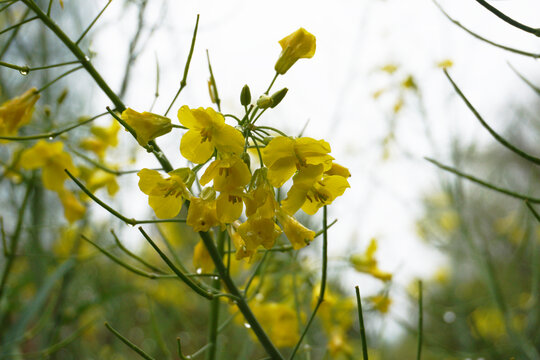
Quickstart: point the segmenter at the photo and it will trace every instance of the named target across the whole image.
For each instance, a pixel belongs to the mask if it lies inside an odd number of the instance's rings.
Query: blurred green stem
[[[368,360],[368,352],[366,336],[364,322],[363,317],[363,313],[361,299],[360,295],[359,286],[355,286],[357,304],[359,321],[359,327],[362,345],[363,360]]]
[[[206,353],[206,360],[215,360],[216,356],[217,348],[217,341],[218,329],[220,306],[220,298],[216,298],[210,301],[210,319],[209,326],[208,341],[209,347]],[[219,233],[218,238],[217,250],[220,256],[223,257],[224,249],[224,243],[226,232],[223,231]],[[221,280],[218,278],[214,278],[212,282],[212,287],[218,292],[221,288]]]

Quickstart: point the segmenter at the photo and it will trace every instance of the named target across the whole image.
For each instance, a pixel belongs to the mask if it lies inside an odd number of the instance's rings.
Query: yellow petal
[[[241,199],[235,195],[233,195],[226,193],[221,193],[217,200],[216,207],[217,212],[217,216],[220,222],[224,224],[231,223],[238,220],[242,213],[243,207],[243,203]]]
[[[140,177],[138,184],[141,191],[149,196],[152,191],[159,181],[164,179],[158,171],[144,168],[136,174]]]
[[[148,203],[154,211],[156,216],[161,219],[167,219],[174,218],[179,213],[183,203],[183,198],[174,196],[165,196],[149,195]]]
[[[192,162],[197,164],[201,164],[207,161],[213,153],[214,149],[213,144],[209,141],[202,138],[199,131],[195,130],[190,130],[182,136],[180,147],[180,151],[183,157]]]

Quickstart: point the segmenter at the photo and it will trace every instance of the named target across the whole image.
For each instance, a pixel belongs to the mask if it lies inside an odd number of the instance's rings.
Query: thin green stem
[[[209,253],[221,278],[229,292],[234,296],[237,297],[237,305],[241,313],[243,314],[246,321],[251,327],[258,339],[260,343],[266,351],[273,359],[282,360],[282,356],[263,329],[252,312],[244,297],[243,297],[233,281],[227,273],[227,270],[217,249],[214,244],[212,239],[208,233],[204,232],[198,232]]]
[[[34,181],[33,179],[28,182],[23,200],[18,212],[16,225],[15,230],[12,236],[11,241],[9,252],[9,255],[5,263],[4,269],[0,283],[0,301],[1,301],[4,291],[6,285],[15,259],[19,241],[21,235],[25,212],[29,199],[31,193],[34,188]]]
[[[252,274],[248,280],[244,288],[244,296],[249,299],[248,295],[248,291],[251,284],[254,279],[259,273],[259,272],[269,253],[269,252],[270,251],[265,249],[262,257]]]
[[[75,45],[78,45],[83,39],[97,21],[101,16],[110,4],[111,4],[112,0],[109,0],[105,6],[103,8],[93,20],[80,36],[77,40],[76,39]]]
[[[469,109],[479,121],[482,125],[497,141],[510,150],[519,156],[537,165],[540,165],[540,158],[530,155],[514,146],[492,129],[485,121],[478,112],[468,100],[454,81],[445,68],[444,73],[454,88],[456,92],[461,98],[465,103]]]
[[[154,266],[143,259],[139,256],[132,252],[123,245],[115,233],[112,229],[110,231],[114,238],[115,242],[120,249],[130,257],[137,261],[151,270],[159,274],[165,274],[165,271],[162,270]]]
[[[185,66],[182,80],[180,82],[180,86],[178,90],[166,111],[164,116],[168,116],[167,115],[177,99],[181,92],[187,85],[187,78],[192,57],[196,40],[200,15],[197,14],[196,22],[192,38],[190,49],[187,60]]]
[[[202,288],[190,278],[180,271],[168,257],[161,250],[149,236],[142,227],[138,227],[139,230],[147,241],[154,249],[160,256],[163,260],[169,267],[181,280],[198,294],[208,299],[213,299],[215,295]]]
[[[496,43],[483,37],[464,26],[458,21],[452,18],[441,6],[436,0],[432,0],[435,4],[447,19],[460,28],[472,36],[495,47],[497,47],[510,52],[530,57],[535,58],[540,58],[540,54],[536,53],[532,53],[513,48]]]
[[[540,95],[540,88],[535,85],[529,80],[526,78],[519,72],[508,62],[508,64],[512,71],[522,80],[537,94]]]
[[[54,68],[64,66],[76,64],[81,63],[77,60],[75,61],[71,61],[55,64],[36,67],[20,66],[0,61],[0,66],[2,66],[14,69],[19,71],[23,73],[28,73],[32,71],[42,70]]]
[[[217,340],[219,320],[220,306],[220,302],[219,298],[214,298],[210,303],[210,320],[208,330],[208,344],[210,345],[206,354],[206,360],[215,360],[217,352]],[[224,244],[224,240],[225,232],[220,232],[218,236],[218,244],[217,249],[220,255],[223,256]],[[221,281],[219,278],[212,281],[212,287],[218,292],[221,288]]]
[[[182,349],[181,342],[179,337],[177,337],[177,351],[178,355],[181,360],[190,360],[191,358],[190,356],[189,358],[183,355]]]
[[[421,358],[422,343],[423,337],[423,289],[422,282],[420,279],[418,282],[418,306],[419,310],[418,321],[418,332],[417,353],[416,360],[420,360]]]
[[[531,203],[540,203],[540,198],[534,198],[514,192],[510,190],[498,187],[470,175],[464,173],[456,169],[442,164],[432,159],[426,157],[425,159],[440,168],[447,171],[466,179],[478,184],[482,186],[506,195],[519,199],[527,201]]]
[[[364,323],[362,306],[359,288],[359,286],[355,286],[357,305],[358,310],[359,326],[360,333],[362,345],[363,360],[368,360],[368,350],[366,336],[365,328]]]
[[[538,247],[538,243],[537,239],[533,235],[531,243],[532,251],[531,250],[532,260],[531,292],[532,300],[532,308],[531,312],[529,316],[531,320],[530,329],[537,328],[538,318],[538,314],[540,310],[539,303],[540,305],[540,250]],[[527,206],[533,214],[536,220],[540,223],[540,214],[534,209],[532,205],[527,202],[526,203]]]
[[[8,27],[0,31],[0,35],[7,32],[18,28],[24,24],[34,20],[38,19],[38,16],[34,16],[34,17],[29,18],[22,21],[18,23]]]
[[[143,358],[147,360],[154,360],[154,358],[149,355],[140,348],[123,336],[116,330],[113,328],[107,323],[105,323],[105,325],[109,331],[110,331],[125,344],[138,354]]]
[[[107,115],[106,111],[105,113],[100,114],[93,117],[76,123],[63,128],[59,130],[46,133],[39,134],[26,136],[0,136],[1,141],[2,140],[19,141],[23,141],[40,139],[44,139],[46,138],[51,140],[57,137],[78,127],[89,123],[93,121],[102,116]]]
[[[70,74],[83,68],[83,66],[79,66],[74,68],[73,68],[62,74],[48,83],[44,85],[44,86],[37,90],[38,93],[42,92],[46,89],[54,84],[58,81]]]
[[[0,58],[4,58],[3,57],[13,42],[16,37],[18,33],[20,28],[18,26],[11,34],[9,38],[6,42],[4,46],[0,52]],[[30,9],[26,9],[21,18],[24,19],[27,17],[30,11]]]
[[[279,74],[280,73],[276,72],[269,86],[265,92],[266,95],[270,94],[269,93],[269,92],[274,84],[279,75]]]
[[[281,131],[275,128],[268,126],[256,126],[255,130],[256,129],[267,129],[275,132],[281,135],[282,136],[288,137],[288,135]]]
[[[162,219],[152,220],[154,219],[146,220],[137,220],[132,218],[128,218],[121,214],[105,203],[97,197],[83,184],[66,169],[64,170],[67,174],[86,195],[87,195],[99,205],[106,210],[116,217],[128,224],[133,226],[135,225],[142,224],[157,223],[174,222],[176,223],[179,222],[183,223],[187,220],[183,219]]]
[[[107,257],[119,265],[132,272],[140,276],[145,277],[150,279],[167,278],[175,278],[177,275],[169,274],[155,274],[147,272],[130,265],[126,263],[110,252],[89,239],[84,235],[80,234],[83,239],[91,244]]]
[[[323,208],[323,233],[322,256],[322,267],[321,282],[319,294],[316,305],[308,321],[304,330],[301,335],[299,340],[293,350],[288,360],[292,360],[296,354],[313,321],[318,310],[320,306],[324,300],[325,291],[326,287],[327,269],[327,250],[328,236],[327,232],[328,228],[327,223],[327,207],[326,204]]]
[[[523,24],[511,18],[494,7],[485,0],[476,0],[477,2],[489,11],[507,23],[519,29],[532,34],[540,37],[540,28],[533,28]]]
[[[4,226],[3,217],[0,217],[0,230],[4,256],[7,257],[10,255],[8,248]]]
[[[215,102],[219,112],[221,112],[221,105],[220,107],[221,102],[218,91],[216,83],[211,64],[209,56],[209,52],[210,51],[206,50],[207,60],[209,69],[210,77],[210,81],[211,87],[210,89],[213,100]]]

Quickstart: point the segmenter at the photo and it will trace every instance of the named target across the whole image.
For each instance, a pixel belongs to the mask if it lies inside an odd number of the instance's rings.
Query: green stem
[[[217,249],[214,244],[212,239],[208,233],[204,232],[198,232],[209,253],[221,278],[227,289],[233,296],[237,297],[237,306],[247,322],[251,327],[261,344],[269,355],[274,359],[278,360],[282,360],[284,359],[263,329],[252,312],[244,297],[243,297],[241,293],[227,273],[227,270]]]
[[[180,83],[180,87],[170,104],[167,110],[164,115],[166,117],[178,97],[183,89],[187,86],[187,77],[193,53],[198,29],[199,19],[200,15],[198,13],[192,39],[190,49],[184,70],[183,77]]]
[[[496,186],[479,179],[467,174],[463,173],[456,169],[442,164],[432,159],[426,157],[425,159],[440,168],[447,171],[485,187],[490,189],[507,195],[515,198],[527,201],[531,203],[540,203],[540,198],[534,198],[524,195],[502,188]]]
[[[0,31],[0,35],[7,32],[17,28],[24,24],[37,19],[39,18],[36,16],[28,19],[26,19],[18,23],[8,27]]]
[[[519,29],[532,34],[538,37],[540,36],[540,29],[530,27],[519,22],[509,17],[494,7],[484,0],[476,0],[478,3],[498,17],[509,24]]]
[[[500,143],[508,149],[525,159],[537,165],[540,165],[540,158],[530,155],[514,146],[492,129],[485,121],[478,112],[468,100],[459,88],[445,69],[444,73],[454,88],[456,92],[462,99],[465,103],[469,109],[479,121],[484,128]]]
[[[113,0],[109,0],[105,6],[103,8],[93,20],[85,30],[80,36],[75,43],[75,45],[78,45],[82,40],[85,36],[90,30],[107,8],[110,4],[112,1]]]
[[[220,299],[215,297],[210,303],[210,318],[208,338],[208,344],[210,345],[206,354],[206,360],[215,360],[217,351],[217,340],[219,320],[220,304]],[[218,244],[217,249],[220,256],[223,256],[224,244],[224,239],[225,233],[220,231],[218,238]],[[212,287],[218,292],[221,288],[221,281],[219,278],[212,281]]]
[[[142,227],[138,227],[139,230],[148,242],[160,256],[173,272],[187,285],[197,293],[202,296],[210,300],[214,298],[214,294],[213,294],[202,288],[189,277],[180,271],[172,262],[161,250],[148,235],[143,229]]]
[[[70,74],[83,68],[83,66],[79,66],[77,67],[76,67],[67,71],[59,76],[48,83],[44,85],[44,86],[37,90],[38,93],[42,92],[49,87],[66,76]]]
[[[359,287],[355,285],[357,304],[358,309],[359,325],[360,333],[362,345],[363,360],[368,360],[368,350],[364,322],[363,317],[363,313],[360,294]]]
[[[111,229],[110,231],[114,238],[115,242],[120,249],[130,257],[137,261],[151,270],[159,274],[166,274],[164,271],[154,266],[146,261],[145,260],[129,250],[122,244],[116,234],[115,234],[114,230]]]
[[[270,90],[271,90],[272,87],[279,75],[280,74],[276,72],[276,73],[273,78],[269,86],[265,92],[266,95],[268,95]]]
[[[417,355],[416,359],[419,360],[421,359],[422,342],[423,338],[423,289],[422,282],[420,279],[418,282],[418,306],[419,310],[418,323],[418,336],[417,351]]]
[[[34,181],[32,178],[27,185],[26,192],[18,213],[16,227],[13,235],[11,241],[8,258],[7,258],[0,282],[0,301],[4,292],[5,286],[7,282],[15,259],[19,241],[21,235],[24,218],[25,211],[29,200],[30,195],[34,187]]]
[[[289,360],[293,359],[301,344],[303,339],[306,335],[311,325],[320,306],[324,300],[324,296],[326,287],[327,269],[327,244],[328,240],[327,233],[328,226],[327,225],[327,207],[326,204],[323,208],[323,233],[322,256],[322,267],[321,282],[319,294],[316,305],[312,313],[300,338],[292,352],[289,358]]]
[[[149,355],[140,348],[123,336],[116,330],[113,328],[107,323],[105,323],[105,325],[109,331],[110,331],[125,344],[138,354],[143,358],[147,360],[154,360],[154,358]]]
[[[209,68],[210,78],[211,88],[213,99],[217,106],[219,112],[221,112],[221,105],[220,107],[221,100],[220,100],[215,79],[211,65],[209,54],[208,50],[206,50],[208,66]]]

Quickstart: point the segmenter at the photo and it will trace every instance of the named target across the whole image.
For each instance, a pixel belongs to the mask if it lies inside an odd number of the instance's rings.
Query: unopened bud
[[[247,84],[242,88],[241,92],[240,99],[242,105],[245,106],[249,105],[251,102],[251,95],[250,90],[248,85]]]
[[[62,92],[57,99],[57,102],[59,105],[63,103],[68,94],[68,90],[66,87]]]
[[[259,99],[257,101],[257,106],[262,109],[265,109],[269,107],[272,107],[273,103],[273,101],[272,97],[265,95],[261,95]]]
[[[215,200],[216,198],[216,192],[214,188],[212,187],[204,187],[200,194],[200,198],[204,200]]]
[[[251,163],[251,159],[248,153],[247,152],[243,152],[240,157],[245,164],[249,167],[250,167]]]
[[[277,106],[283,99],[287,93],[288,91],[287,87],[282,89],[274,93],[271,97],[273,102],[271,106],[269,107],[273,108]]]

